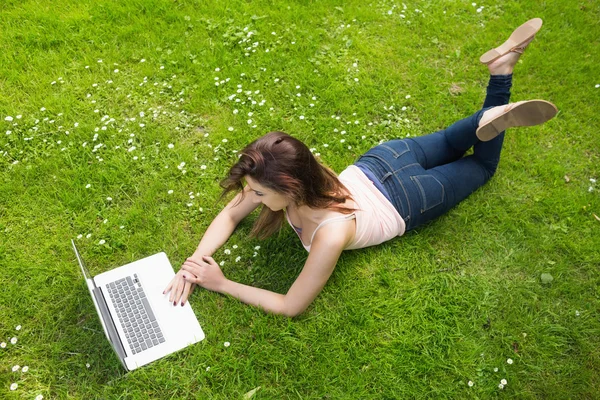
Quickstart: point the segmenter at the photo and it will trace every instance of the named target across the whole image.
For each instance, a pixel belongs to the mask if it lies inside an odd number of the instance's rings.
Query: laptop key
[[[148,301],[145,297],[142,300],[143,303],[149,316],[151,321],[156,321],[156,319]]]

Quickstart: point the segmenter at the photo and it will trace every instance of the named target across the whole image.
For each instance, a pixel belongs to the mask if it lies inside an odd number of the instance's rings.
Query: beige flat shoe
[[[535,18],[526,22],[513,31],[507,41],[500,46],[488,51],[480,57],[480,62],[484,64],[489,64],[506,54],[510,52],[516,52],[522,54],[524,50],[542,26],[543,22],[540,18]]]
[[[482,141],[487,141],[491,140],[507,129],[512,127],[525,126],[532,126],[541,124],[551,119],[556,115],[558,111],[555,105],[547,101],[541,100],[531,100],[512,103],[504,106],[504,110],[497,115],[492,116],[489,120],[484,120],[480,121],[480,125],[476,132],[477,137]]]

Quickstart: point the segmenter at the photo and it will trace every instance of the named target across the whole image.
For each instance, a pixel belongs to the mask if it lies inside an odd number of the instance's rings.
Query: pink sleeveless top
[[[344,170],[338,177],[350,193],[356,205],[356,209],[353,213],[334,217],[324,220],[317,226],[311,237],[311,242],[307,245],[302,242],[298,229],[291,222],[286,212],[287,221],[296,232],[306,250],[310,252],[312,241],[319,228],[327,224],[352,219],[356,219],[356,231],[354,239],[347,246],[345,250],[357,249],[375,245],[404,234],[406,227],[405,222],[390,202],[374,185],[358,167],[351,165]]]

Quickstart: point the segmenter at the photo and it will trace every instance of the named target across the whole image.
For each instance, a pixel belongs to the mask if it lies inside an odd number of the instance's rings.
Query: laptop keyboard
[[[108,284],[108,288],[109,296],[116,310],[122,328],[131,350],[135,354],[144,351],[161,343],[165,342],[162,332],[151,308],[148,300],[138,280],[137,274],[134,274],[133,279],[130,277],[123,278]]]

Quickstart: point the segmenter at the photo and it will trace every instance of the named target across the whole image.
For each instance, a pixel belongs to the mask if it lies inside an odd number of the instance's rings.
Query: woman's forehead
[[[248,176],[244,177],[248,187],[250,187],[251,190],[263,192],[271,192],[268,188],[264,186],[259,183],[254,179]]]

